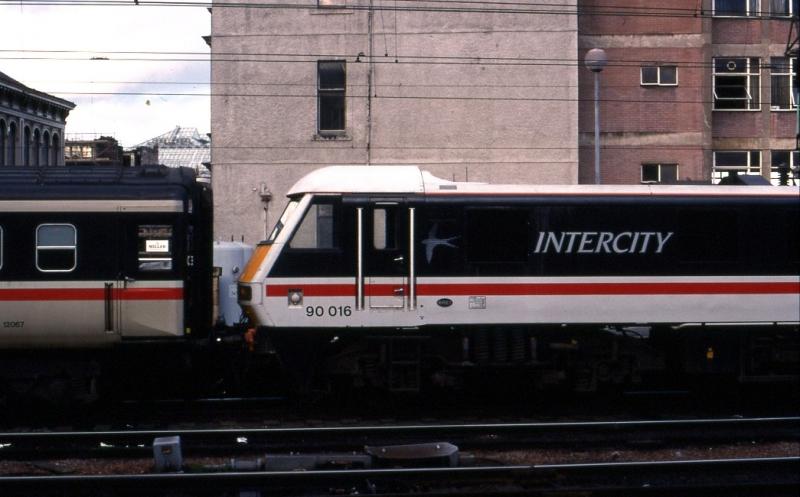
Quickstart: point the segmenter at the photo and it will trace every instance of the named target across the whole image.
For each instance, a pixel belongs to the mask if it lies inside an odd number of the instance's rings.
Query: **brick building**
[[[784,54],[793,16],[798,14],[798,0],[675,0],[656,8],[653,3],[637,0],[583,0],[578,4],[585,15],[579,16],[579,61],[590,48],[603,48],[610,62],[601,74],[601,177],[603,183],[623,183],[693,181],[717,181],[733,172],[763,175],[777,184],[780,165],[797,166],[800,162],[795,146],[796,98],[790,91],[798,70]],[[593,74],[583,67],[579,71],[581,102],[579,118],[580,140],[580,183],[594,183],[594,157]]]

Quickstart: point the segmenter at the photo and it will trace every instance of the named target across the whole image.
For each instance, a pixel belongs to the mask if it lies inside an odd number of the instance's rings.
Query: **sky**
[[[0,71],[30,87],[70,101],[77,105],[67,118],[66,134],[100,134],[114,136],[124,147],[132,146],[169,131],[176,126],[195,127],[202,134],[210,132],[209,79],[210,75],[209,48],[201,37],[210,34],[210,14],[205,7],[166,7],[138,5],[116,6],[61,5],[53,6],[31,5],[25,1],[11,2],[0,0]],[[166,58],[199,60],[157,60]]]

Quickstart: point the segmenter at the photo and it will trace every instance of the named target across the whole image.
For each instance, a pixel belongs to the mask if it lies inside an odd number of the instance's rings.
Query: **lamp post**
[[[594,130],[594,156],[595,162],[594,166],[595,180],[595,184],[601,184],[600,167],[600,152],[599,129],[600,124],[599,119],[599,75],[607,63],[607,57],[604,49],[594,48],[587,52],[584,62],[586,67],[594,73],[594,113],[595,117]]]

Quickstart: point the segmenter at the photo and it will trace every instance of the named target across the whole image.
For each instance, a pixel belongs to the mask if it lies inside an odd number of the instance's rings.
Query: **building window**
[[[800,0],[770,0],[770,15],[777,17],[790,17],[800,12]]]
[[[36,234],[36,268],[42,272],[70,272],[76,268],[76,229],[73,225],[65,224],[42,224],[37,227]]]
[[[47,130],[43,134],[42,151],[43,161],[43,165],[47,166],[51,165],[51,153],[50,144],[51,138]]]
[[[795,185],[800,184],[797,179],[800,179],[800,151],[794,150],[775,150],[771,152],[771,163],[770,180],[773,185]]]
[[[11,122],[9,126],[8,135],[7,145],[8,149],[8,158],[7,165],[13,166],[17,165],[17,128],[15,123]]]
[[[748,151],[717,151],[713,152],[713,160],[712,183],[719,183],[725,176],[740,174],[761,174],[761,152],[758,150],[750,150]]]
[[[342,8],[346,7],[346,0],[318,0],[318,8]]]
[[[346,78],[344,61],[318,61],[318,130],[321,135],[343,134],[345,129],[345,92]]]
[[[641,166],[641,183],[656,183],[673,184],[678,181],[678,165],[673,163],[671,164],[648,163]]]
[[[794,83],[796,76],[796,69],[794,66],[795,59],[786,57],[773,57],[771,60],[771,109],[793,109],[797,107],[797,96],[794,92]]]
[[[0,166],[4,166],[6,163],[7,148],[6,141],[6,133],[7,135],[6,125],[4,121],[0,119]]]
[[[26,167],[31,165],[31,131],[30,127],[24,127],[23,135],[22,152],[23,163]]]
[[[714,0],[713,5],[714,16],[737,17],[743,17],[758,16],[760,12],[760,4],[759,0]]]
[[[661,66],[641,66],[641,85],[646,86],[677,86],[678,80],[677,67],[673,65],[665,65]]]
[[[714,98],[714,110],[756,110],[760,108],[760,70],[758,58],[714,58],[713,88]]]

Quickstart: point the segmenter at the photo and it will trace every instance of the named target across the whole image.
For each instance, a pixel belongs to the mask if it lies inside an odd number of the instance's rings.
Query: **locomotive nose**
[[[259,244],[255,249],[244,269],[239,279],[237,287],[237,299],[240,305],[249,318],[251,322],[257,325],[261,325],[263,320],[259,319],[259,314],[255,308],[261,305],[263,301],[264,291],[262,282],[264,277],[263,273],[264,269],[263,264],[272,245],[267,244]]]

